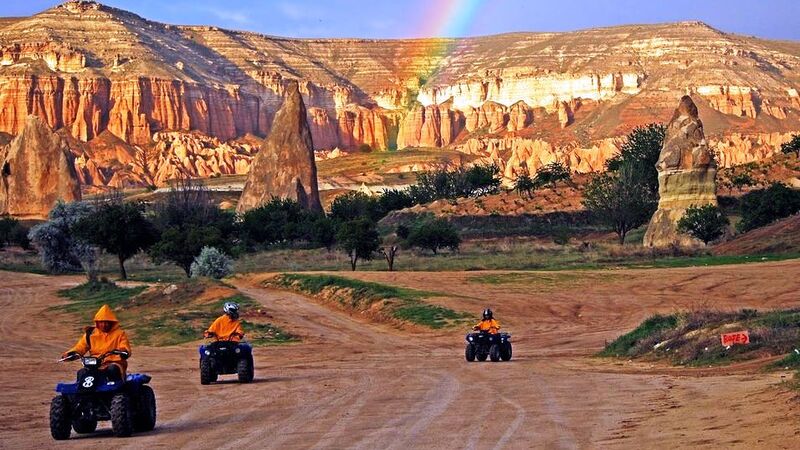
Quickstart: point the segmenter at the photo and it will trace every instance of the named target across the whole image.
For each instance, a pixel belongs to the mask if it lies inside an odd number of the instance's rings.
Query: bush
[[[43,266],[51,273],[64,273],[84,269],[90,282],[95,280],[96,274],[97,253],[94,246],[74,235],[73,228],[78,221],[94,213],[94,208],[91,204],[83,202],[76,202],[66,203],[59,200],[48,215],[48,221],[33,227],[30,231],[28,236],[31,241],[40,251]]]
[[[358,151],[362,153],[371,153],[372,151],[372,149],[370,145],[365,143],[363,143],[358,146]]]
[[[200,253],[203,247],[214,247],[229,253],[234,248],[238,234],[233,213],[221,210],[211,198],[205,186],[198,182],[190,180],[176,180],[162,200],[155,204],[154,224],[160,233],[160,238],[149,250],[149,254],[155,263],[172,262],[183,269],[188,278],[191,274],[191,264]]]
[[[457,231],[454,226],[444,219],[428,219],[418,221],[410,230],[405,241],[405,246],[431,250],[435,255],[441,249],[447,248],[453,251],[457,250],[461,242],[460,238]]]
[[[377,199],[378,207],[382,214],[382,217],[393,211],[404,209],[415,205],[416,204],[413,197],[407,190],[391,189],[385,189]]]
[[[499,168],[495,165],[477,165],[467,168],[461,167],[451,170],[446,166],[433,171],[418,173],[417,182],[409,188],[409,193],[417,204],[422,204],[441,199],[454,199],[462,197],[472,197],[498,193],[500,184]]]
[[[232,260],[227,255],[215,248],[206,246],[202,248],[200,254],[196,257],[191,265],[190,271],[192,277],[208,277],[216,279],[221,279],[233,273]]]
[[[380,243],[379,236],[374,223],[366,218],[358,218],[358,219],[347,221],[340,224],[337,230],[336,236],[336,240],[339,246],[349,257],[352,271],[356,271],[358,259],[368,260],[372,259],[374,253],[378,250]]]
[[[271,245],[286,242],[291,242],[302,240],[312,243],[328,244],[328,239],[325,235],[322,225],[325,219],[322,215],[304,208],[297,202],[290,199],[272,198],[270,201],[256,208],[247,211],[242,217],[240,227],[244,238],[250,246],[263,245]]]
[[[352,221],[361,218],[365,218],[375,222],[379,221],[384,215],[377,199],[359,191],[350,191],[335,198],[331,204],[330,217],[334,220],[340,222]]]
[[[800,134],[796,134],[798,135],[793,135],[792,139],[788,142],[782,144],[781,149],[782,153],[787,154],[795,154],[800,159]]]
[[[536,188],[534,181],[527,172],[525,172],[517,177],[514,182],[513,189],[521,196],[531,197],[533,192]]]
[[[678,221],[677,228],[679,232],[688,234],[702,241],[706,244],[717,239],[723,235],[727,227],[730,223],[728,219],[717,206],[711,204],[698,207],[694,206],[689,207],[683,217]]]
[[[767,225],[779,219],[787,217],[800,211],[800,192],[780,183],[775,183],[765,189],[758,189],[745,194],[741,199],[742,220],[737,224],[737,231],[744,232]]]
[[[30,249],[30,242],[27,236],[29,230],[25,227],[16,219],[12,217],[4,217],[0,219],[0,248],[6,245],[14,244],[18,245],[24,249]]]
[[[551,162],[551,163],[541,168],[537,171],[536,175],[532,181],[535,188],[543,187],[547,185],[554,189],[558,182],[568,182],[572,179],[568,168],[559,162]]]

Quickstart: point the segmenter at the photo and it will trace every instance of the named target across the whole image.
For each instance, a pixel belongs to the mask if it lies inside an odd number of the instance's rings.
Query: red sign
[[[736,332],[721,334],[721,342],[724,347],[728,347],[737,344],[750,344],[749,331],[740,331]]]

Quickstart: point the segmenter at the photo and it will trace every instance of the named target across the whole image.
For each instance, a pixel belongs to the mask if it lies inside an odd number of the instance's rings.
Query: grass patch
[[[435,329],[458,325],[470,316],[464,313],[460,313],[448,308],[423,302],[425,298],[441,296],[441,294],[352,279],[333,275],[301,274],[283,274],[267,282],[270,285],[298,291],[326,300],[332,300],[343,308],[358,311],[366,311],[372,308],[374,303],[381,302],[378,315],[385,315],[391,318]]]
[[[601,356],[631,356],[638,343],[656,334],[675,327],[677,324],[677,317],[674,315],[659,315],[657,314],[647,319],[635,329],[627,334],[621,336],[606,346],[599,354]]]
[[[146,286],[127,288],[117,286],[110,282],[87,283],[76,287],[59,291],[59,295],[70,300],[68,304],[53,308],[74,315],[78,324],[90,322],[93,314],[102,304],[108,304],[115,311],[124,329],[129,333],[134,345],[163,346],[176,345],[199,340],[203,332],[221,313],[223,304],[228,301],[238,302],[242,308],[243,325],[248,341],[257,346],[282,344],[297,341],[297,338],[265,320],[257,302],[218,282],[207,280],[191,280],[177,285],[175,293],[165,294],[163,285],[150,289]]]
[[[800,308],[762,312],[751,309],[729,312],[710,310],[702,310],[678,313],[671,315],[656,315],[643,322],[639,327],[608,344],[598,355],[670,361],[674,364],[690,366],[706,366],[721,365],[763,357],[789,354],[786,358],[769,366],[773,368],[783,367],[800,368],[800,354],[794,352],[800,339]],[[751,339],[749,344],[724,347],[720,339],[720,334],[747,330]]]

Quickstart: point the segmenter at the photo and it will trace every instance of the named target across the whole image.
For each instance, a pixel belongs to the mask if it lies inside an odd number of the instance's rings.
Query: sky
[[[104,0],[105,4],[130,11],[149,19],[161,22],[186,25],[214,25],[224,28],[253,31],[266,34],[293,37],[346,37],[379,38],[452,37],[494,34],[517,31],[566,31],[605,26],[699,20],[723,31],[774,39],[800,40],[800,0],[475,0]],[[0,16],[27,16],[61,3],[56,0],[0,0]]]

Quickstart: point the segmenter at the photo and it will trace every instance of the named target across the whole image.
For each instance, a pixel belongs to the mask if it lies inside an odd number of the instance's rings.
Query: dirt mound
[[[800,253],[800,214],[796,214],[767,226],[755,229],[731,240],[718,245],[711,251],[716,255],[774,254],[781,253]]]

